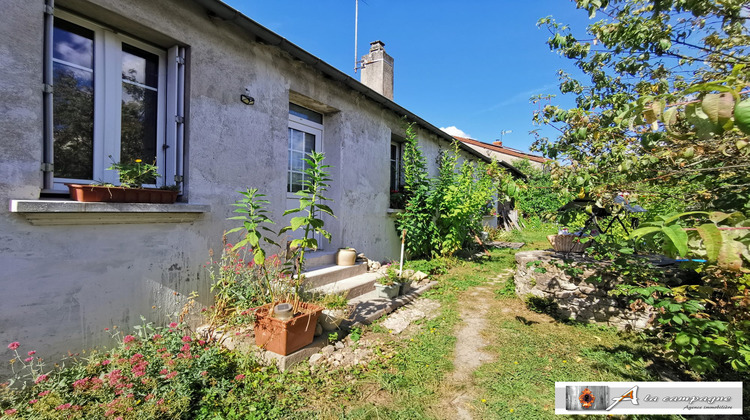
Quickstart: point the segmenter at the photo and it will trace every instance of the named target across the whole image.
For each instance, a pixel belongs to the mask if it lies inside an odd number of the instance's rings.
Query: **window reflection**
[[[158,89],[158,56],[123,43],[122,58],[122,104],[121,155],[120,162],[127,163],[140,159],[144,162],[151,163],[156,162]],[[148,182],[155,183],[155,178]]]
[[[93,32],[84,28],[56,18],[53,39],[53,82],[55,91],[53,97],[53,135],[54,175],[61,178],[86,179],[93,179],[93,150],[94,102],[93,39]]]

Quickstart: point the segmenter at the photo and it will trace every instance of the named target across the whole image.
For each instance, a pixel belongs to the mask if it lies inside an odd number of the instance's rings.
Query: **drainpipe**
[[[53,107],[53,70],[52,57],[54,22],[54,0],[45,0],[44,21],[44,57],[43,80],[43,137],[44,141],[43,148],[43,157],[41,169],[43,173],[43,185],[44,189],[51,190],[53,187],[53,179],[54,175],[53,166],[53,117],[52,113]]]

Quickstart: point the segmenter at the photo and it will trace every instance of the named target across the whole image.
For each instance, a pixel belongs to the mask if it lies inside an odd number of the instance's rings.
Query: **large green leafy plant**
[[[424,157],[421,152],[413,125],[408,125],[406,132],[406,141],[404,145],[403,161],[405,180],[405,190],[407,197],[405,211],[399,215],[396,225],[398,232],[406,230],[406,249],[411,257],[452,255],[468,242],[475,233],[481,231],[482,216],[488,213],[488,206],[492,206],[498,192],[498,180],[501,175],[496,163],[488,165],[474,163],[466,160],[459,164],[459,151],[456,143],[452,150],[442,152],[438,160],[438,176],[434,179],[429,178]]]

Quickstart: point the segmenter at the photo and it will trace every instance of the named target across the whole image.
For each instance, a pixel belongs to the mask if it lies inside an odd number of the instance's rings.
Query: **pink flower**
[[[33,357],[29,357],[24,360],[24,361],[28,363],[29,362],[33,361],[34,358]]]
[[[35,381],[35,383],[38,384],[38,383],[46,381],[48,379],[48,375],[44,374],[41,374]]]
[[[47,395],[52,391],[48,390],[46,391],[41,392],[37,395],[40,397],[43,397]]]
[[[38,402],[38,399],[33,399],[29,401],[29,404],[32,405]]]
[[[135,339],[135,337],[131,335],[126,335],[123,340],[124,343],[128,343],[134,341]]]
[[[169,326],[170,328],[174,328],[178,326],[179,325],[175,322],[173,322],[169,324]]]
[[[66,404],[62,404],[56,407],[57,410],[64,410],[70,408],[72,404],[70,403],[64,403]]]
[[[9,416],[13,415],[18,411],[15,409],[6,409],[4,413]]]
[[[157,340],[162,338],[162,335],[158,334],[155,334],[152,338],[154,339],[152,340]]]
[[[239,381],[245,378],[245,375],[243,374],[238,374],[235,378],[236,381]]]
[[[184,336],[182,339],[183,342],[187,343],[192,341],[190,336]]]
[[[201,376],[205,376],[209,373],[207,371],[203,371],[199,374],[201,374]]]
[[[7,347],[11,350],[15,350],[14,351],[19,348],[20,344],[21,343],[17,342],[18,341],[10,343]]]
[[[101,365],[104,366],[108,365],[110,362],[110,360],[106,359],[101,361]]]
[[[171,379],[177,376],[178,372],[174,371],[165,376],[165,379]]]
[[[165,369],[162,369],[159,373],[162,375],[164,375],[168,373],[168,371],[165,367]]]
[[[36,354],[36,351],[32,351],[34,350],[28,352],[29,357],[30,356],[34,356],[32,355]]]

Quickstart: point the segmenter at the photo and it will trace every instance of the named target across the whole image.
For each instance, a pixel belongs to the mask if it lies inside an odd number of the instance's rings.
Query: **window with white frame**
[[[305,171],[309,166],[305,159],[307,159],[312,151],[322,152],[323,116],[319,113],[295,104],[289,103],[288,154],[287,193],[294,193],[303,189],[304,184],[306,177]]]
[[[182,160],[184,88],[184,48],[176,47],[165,50],[116,32],[71,14],[55,11],[51,51],[53,96],[51,113],[52,135],[45,146],[52,149],[53,184],[45,187],[52,190],[63,190],[66,182],[84,183],[99,182],[119,184],[119,173],[108,169],[114,162],[131,163],[137,160],[157,165],[160,178],[152,179],[151,186],[173,185],[180,180]]]

